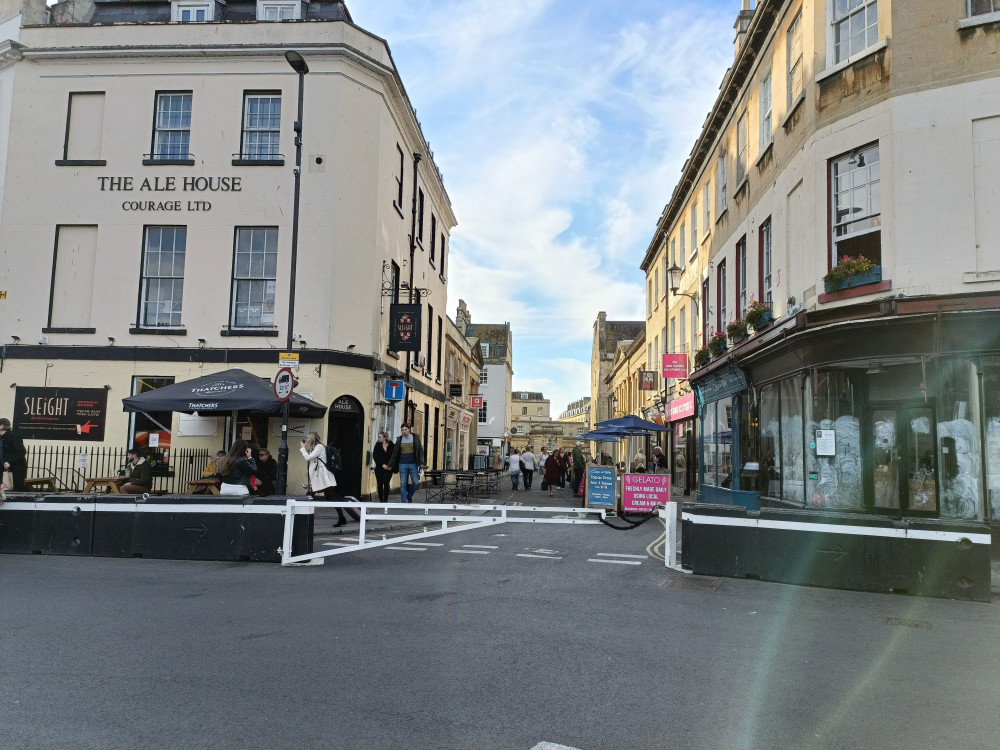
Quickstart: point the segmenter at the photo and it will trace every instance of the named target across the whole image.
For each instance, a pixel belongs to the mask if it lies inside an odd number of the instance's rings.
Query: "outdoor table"
[[[202,479],[198,480],[192,480],[188,481],[188,494],[195,494],[199,488],[206,488],[210,494],[216,495],[220,495],[219,486],[220,488],[220,480],[216,479]]]
[[[129,479],[124,476],[116,476],[114,477],[107,477],[87,478],[85,481],[84,494],[88,494],[96,488],[106,488],[111,494],[121,494],[121,488]]]
[[[41,491],[56,492],[56,477],[52,476],[45,477],[27,478],[24,482],[26,488],[30,491]]]

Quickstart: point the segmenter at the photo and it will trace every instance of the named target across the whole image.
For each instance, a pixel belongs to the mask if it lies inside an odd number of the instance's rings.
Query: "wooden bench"
[[[57,478],[53,476],[42,477],[26,478],[24,482],[25,486],[28,491],[40,491],[57,492],[56,486]]]

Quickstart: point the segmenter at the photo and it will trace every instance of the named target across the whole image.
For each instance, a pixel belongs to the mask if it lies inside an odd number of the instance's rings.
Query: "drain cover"
[[[716,591],[721,587],[722,581],[718,579],[687,575],[675,575],[664,579],[659,583],[659,587],[709,591]]]

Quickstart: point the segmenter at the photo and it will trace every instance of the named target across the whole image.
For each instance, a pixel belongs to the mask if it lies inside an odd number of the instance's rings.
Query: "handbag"
[[[2,483],[5,489],[13,489],[14,482],[12,472],[8,470],[4,470],[2,474]]]
[[[519,462],[520,466],[520,469],[523,473],[525,470],[525,464],[523,460],[520,460]]]

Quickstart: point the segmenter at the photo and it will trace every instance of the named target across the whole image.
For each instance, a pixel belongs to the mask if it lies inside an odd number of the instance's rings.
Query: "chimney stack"
[[[738,56],[745,40],[746,32],[753,17],[755,12],[751,7],[751,0],[741,0],[741,10],[738,15],[734,28],[736,31],[736,35],[734,43],[734,54]]]

